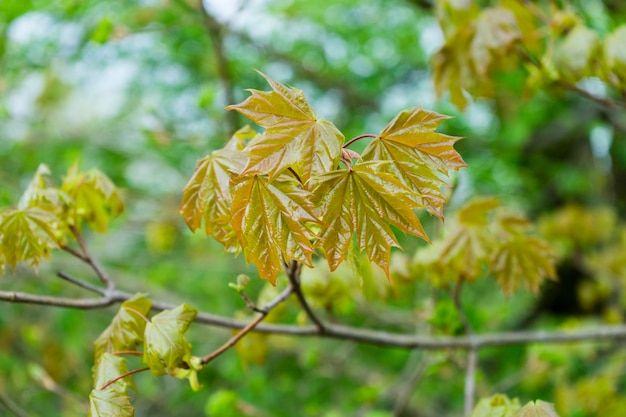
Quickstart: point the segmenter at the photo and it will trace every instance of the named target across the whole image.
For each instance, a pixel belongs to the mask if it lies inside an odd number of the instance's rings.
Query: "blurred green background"
[[[523,292],[505,299],[490,279],[481,279],[464,294],[469,316],[478,332],[525,327],[574,327],[603,322],[623,322],[624,298],[621,294],[626,266],[621,222],[626,206],[626,111],[603,107],[577,94],[543,91],[523,97],[523,79],[515,72],[500,76],[494,99],[472,101],[463,113],[445,99],[435,99],[428,60],[445,42],[430,1],[409,0],[253,0],[205,0],[206,15],[196,0],[0,0],[0,206],[14,205],[40,163],[48,164],[57,183],[72,164],[103,170],[124,192],[127,210],[107,235],[88,234],[88,244],[122,290],[147,293],[156,300],[188,303],[203,311],[244,318],[249,316],[239,295],[227,286],[241,273],[256,274],[243,260],[223,253],[221,245],[188,231],[177,211],[183,188],[198,159],[223,145],[244,120],[223,107],[247,98],[246,88],[268,89],[254,68],[281,82],[304,90],[319,116],[332,120],[347,137],[378,132],[401,110],[417,105],[456,117],[443,123],[439,131],[466,138],[455,145],[469,166],[453,177],[452,209],[474,195],[492,195],[541,223],[546,236],[554,241],[561,257],[560,282],[551,289],[552,301]],[[460,415],[463,405],[464,352],[412,352],[340,341],[252,335],[201,373],[202,392],[193,393],[184,381],[141,374],[136,377],[139,393],[135,402],[138,416],[410,416]],[[117,310],[79,311],[4,303],[0,305],[0,400],[0,415],[85,416],[91,384],[92,344]],[[486,349],[481,351],[477,393],[484,397],[500,391],[524,401],[539,398],[556,403],[563,416],[626,416],[624,354],[616,343]],[[327,307],[329,293],[349,293],[333,307],[334,318],[343,323],[397,331],[459,334],[460,324],[448,297],[405,270],[419,243],[405,240],[406,258],[397,258],[391,285],[374,270],[362,296],[324,273],[307,275],[311,285],[322,279],[318,307]],[[94,279],[87,269],[59,253],[37,271],[20,268],[0,278],[0,290],[71,296],[87,296],[54,276],[60,269],[86,279]],[[591,28],[603,35],[626,21],[626,8],[622,1],[566,1]],[[225,341],[231,331],[196,325],[189,332],[196,354],[204,355]],[[267,297],[273,289],[254,278],[248,292],[254,297]],[[295,306],[288,306],[280,321],[301,322]],[[421,215],[428,231],[436,231],[439,223],[425,214]],[[590,79],[587,88],[604,91],[601,81]]]

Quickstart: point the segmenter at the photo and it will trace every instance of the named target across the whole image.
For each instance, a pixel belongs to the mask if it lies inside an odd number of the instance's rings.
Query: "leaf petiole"
[[[150,320],[139,311],[131,307],[123,306],[122,308],[126,310],[134,313],[143,319],[146,323],[150,323]]]
[[[362,134],[351,139],[343,145],[343,148],[346,148],[355,142],[361,139],[368,138],[376,138],[379,136],[375,134]]]

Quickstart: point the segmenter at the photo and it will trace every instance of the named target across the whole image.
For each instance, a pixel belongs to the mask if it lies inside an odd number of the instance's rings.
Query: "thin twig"
[[[300,279],[302,264],[296,261],[291,261],[286,269],[286,273],[292,288],[301,306],[309,318],[317,328],[320,334],[325,333],[325,325],[317,316],[307,301],[300,284]]]
[[[464,416],[469,417],[474,407],[476,388],[476,375],[478,363],[478,348],[474,347],[469,350],[467,360],[464,389]]]
[[[114,283],[104,270],[100,266],[96,260],[92,257],[88,247],[82,236],[82,235],[74,225],[70,226],[70,230],[80,247],[82,252],[83,257],[79,257],[82,261],[86,263],[93,269],[97,276],[106,287],[108,291],[113,291],[115,287]]]
[[[134,374],[150,370],[150,367],[143,367],[145,368],[141,368],[129,371],[107,382],[106,384],[99,388],[99,390],[103,390],[105,389],[116,382],[128,376],[134,375]]]
[[[324,323],[324,331],[320,332],[316,325],[265,324],[261,323],[252,331],[269,334],[279,334],[297,337],[320,337],[375,345],[408,349],[440,350],[449,349],[466,350],[538,343],[547,344],[563,344],[577,342],[599,342],[609,340],[626,340],[626,325],[603,325],[585,329],[571,330],[521,331],[503,332],[488,334],[476,334],[472,337],[464,336],[425,336],[372,329],[366,329],[329,323]],[[82,299],[54,297],[22,293],[0,291],[0,301],[33,304],[51,307],[86,309],[102,308],[131,299],[136,295],[117,290],[100,299]],[[241,329],[247,326],[249,322],[209,313],[201,312],[196,316],[195,321],[201,324],[225,328]],[[155,312],[175,308],[175,305],[154,300],[152,308]]]
[[[57,273],[57,276],[75,285],[88,290],[96,293],[103,296],[106,294],[106,290],[100,288],[81,280],[79,280],[64,272],[61,271]]]
[[[217,62],[217,71],[225,96],[226,105],[234,104],[235,100],[232,76],[228,60],[224,46],[224,35],[226,32],[226,28],[222,26],[218,20],[207,10],[202,0],[199,1],[204,25],[213,45],[214,54]],[[225,113],[226,122],[230,131],[235,132],[238,128],[237,118],[236,113],[231,111]]]
[[[343,145],[343,148],[347,148],[349,146],[353,143],[361,139],[366,138],[376,138],[379,136],[375,134],[362,134],[351,139]]]
[[[240,296],[241,296],[249,309],[255,312],[259,313],[263,313],[265,311],[264,310],[258,307],[249,297],[244,291],[239,291]]]
[[[201,364],[205,365],[222,354],[237,343],[242,338],[256,327],[269,313],[274,307],[288,298],[293,291],[293,287],[291,286],[284,290],[273,300],[261,309],[258,309],[259,314],[255,319],[250,322],[242,329],[219,348],[200,359]]]
[[[414,368],[407,380],[403,383],[395,401],[392,413],[393,416],[400,416],[407,407],[417,384],[421,378],[428,365],[428,357],[426,356],[421,358],[421,361]]]
[[[0,391],[0,405],[4,406],[6,409],[17,417],[28,417],[27,412],[22,409],[16,404],[12,401],[13,400]]]

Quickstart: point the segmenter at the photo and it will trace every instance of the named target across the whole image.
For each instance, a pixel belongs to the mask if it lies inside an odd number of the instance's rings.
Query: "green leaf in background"
[[[513,417],[520,408],[520,404],[517,398],[509,399],[506,395],[500,394],[496,394],[490,397],[480,399],[469,417]]]
[[[544,401],[538,400],[537,401],[528,403],[517,412],[513,417],[559,417],[553,405]]]
[[[132,377],[130,376],[117,380],[104,389],[99,389],[111,381],[128,372],[125,359],[108,353],[104,353],[97,364],[94,373],[94,388],[91,392],[89,398],[89,407],[88,416],[93,417],[132,417],[134,414],[134,408],[131,403],[128,393],[128,388],[132,388],[136,391]]]
[[[196,309],[186,304],[183,304],[171,310],[165,310],[152,317],[151,321],[146,325],[145,332],[144,354],[143,359],[155,376],[163,375],[174,372],[176,368],[191,366],[191,346],[184,336],[185,332],[198,313]]]
[[[96,340],[94,343],[96,363],[104,353],[111,353],[119,351],[132,350],[136,349],[143,341],[146,324],[145,317],[149,314],[152,302],[143,295],[135,295],[133,298],[122,303],[120,309],[110,324]]]
[[[124,206],[120,192],[106,175],[97,169],[92,169],[86,172],[79,172],[75,164],[64,177],[61,189],[73,199],[73,205],[70,209],[68,223],[79,228],[84,220],[93,230],[102,233],[107,231],[109,221],[114,217],[122,213]]]

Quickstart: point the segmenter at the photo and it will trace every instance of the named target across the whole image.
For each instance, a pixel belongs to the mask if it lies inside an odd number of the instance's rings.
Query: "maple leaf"
[[[528,403],[517,412],[513,417],[559,417],[559,416],[554,407],[553,404],[549,403],[539,400]]]
[[[32,266],[37,266],[43,258],[47,258],[51,249],[58,248],[59,242],[57,237],[59,220],[53,213],[34,207],[21,209],[8,209],[0,212],[0,252],[4,261],[14,269],[19,262],[25,262]]]
[[[193,231],[198,229],[204,219],[206,233],[225,245],[227,251],[237,251],[238,247],[234,232],[230,223],[230,207],[232,202],[230,184],[232,178],[238,175],[245,165],[247,158],[247,154],[241,150],[243,146],[242,139],[256,135],[248,127],[236,132],[224,148],[213,152],[208,156],[199,161],[190,180],[184,188],[182,201],[179,207],[179,212],[184,218],[189,228]]]
[[[556,273],[552,252],[547,244],[541,239],[532,236],[516,235],[499,243],[491,255],[490,266],[491,271],[497,275],[498,282],[505,294],[509,295],[515,291],[520,282],[525,283],[526,287],[534,293],[538,293],[540,284],[547,278],[556,279]]]
[[[411,198],[412,191],[393,176],[380,170],[389,163],[381,162],[363,162],[348,170],[337,170],[318,176],[314,179],[313,200],[317,202],[316,207],[325,225],[320,233],[319,243],[324,249],[331,270],[335,270],[346,257],[355,232],[359,249],[365,251],[369,259],[379,265],[389,277],[389,259],[391,246],[400,247],[389,225],[395,226],[402,231],[428,240],[426,235],[413,209],[416,204]]]
[[[88,417],[106,417],[110,416],[131,417],[134,415],[134,407],[132,406],[128,392],[128,388],[132,388],[136,391],[132,377],[129,376],[118,380],[104,389],[99,388],[122,375],[128,372],[126,361],[123,357],[116,356],[109,353],[104,353],[94,369],[94,388],[89,396],[89,404]]]
[[[242,175],[267,174],[272,180],[287,168],[292,168],[305,184],[314,175],[331,170],[336,166],[341,155],[341,147],[344,137],[331,122],[317,118],[301,90],[290,88],[260,73],[274,90],[268,92],[248,90],[253,94],[240,104],[228,106],[228,110],[236,110],[262,127],[266,128],[266,132],[251,142],[248,148],[250,156]]]
[[[79,172],[77,166],[73,166],[63,180],[61,190],[72,198],[68,222],[79,227],[84,220],[96,232],[106,232],[109,220],[122,213],[124,209],[124,205],[121,194],[110,179],[101,171],[94,169],[84,172]]]
[[[247,261],[256,265],[262,278],[267,280],[274,285],[279,271],[283,263],[293,260],[312,266],[311,257],[315,247],[310,242],[315,236],[305,223],[319,223],[309,198],[309,192],[303,189],[300,183],[292,177],[284,175],[271,182],[267,176],[256,175],[235,179],[233,186],[232,223]]]
[[[403,111],[396,116],[383,130],[377,138],[373,139],[363,152],[362,159],[368,161],[383,160],[390,161],[389,171],[416,194],[416,198],[420,206],[425,208],[432,213],[443,219],[443,205],[446,200],[441,192],[441,187],[447,183],[441,178],[440,174],[447,175],[450,170],[454,170],[467,166],[462,158],[453,148],[454,143],[461,139],[443,134],[434,131],[441,122],[449,117],[425,110],[420,105]]]

